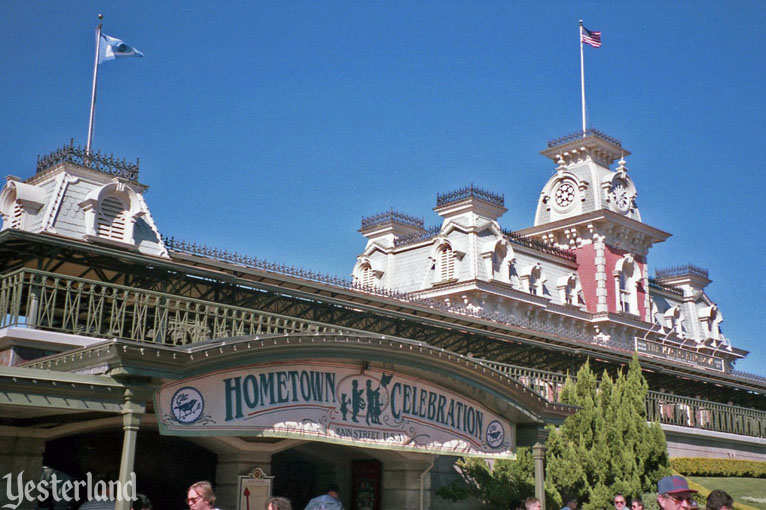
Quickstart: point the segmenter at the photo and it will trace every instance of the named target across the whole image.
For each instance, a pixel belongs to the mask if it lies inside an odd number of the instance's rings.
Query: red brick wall
[[[597,299],[596,290],[597,286],[596,281],[595,248],[594,244],[588,244],[575,250],[578,266],[578,274],[581,284],[588,311],[592,313],[596,313]],[[609,313],[619,311],[618,298],[615,294],[614,271],[619,260],[629,252],[606,246],[605,254],[606,262],[606,278],[607,301]],[[637,303],[640,316],[645,318],[645,302],[646,290],[641,280],[637,288]],[[641,275],[644,274],[646,262],[644,257],[636,255],[635,260]]]

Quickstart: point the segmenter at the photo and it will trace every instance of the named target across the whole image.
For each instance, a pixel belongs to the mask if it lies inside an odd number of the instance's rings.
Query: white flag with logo
[[[137,49],[126,44],[121,40],[101,33],[101,38],[99,50],[99,64],[105,61],[123,57],[143,57],[144,55],[139,51]]]

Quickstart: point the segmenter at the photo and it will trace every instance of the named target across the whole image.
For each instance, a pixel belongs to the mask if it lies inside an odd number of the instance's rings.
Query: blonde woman
[[[200,481],[193,484],[188,488],[186,501],[190,510],[220,510],[215,507],[215,502],[216,498],[210,482],[206,481]]]

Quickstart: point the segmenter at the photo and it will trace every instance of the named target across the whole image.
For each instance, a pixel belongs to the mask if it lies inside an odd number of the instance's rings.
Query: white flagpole
[[[580,46],[581,68],[581,93],[582,115],[582,129],[583,137],[587,136],[586,135],[586,117],[585,94],[584,69],[584,62],[582,37],[583,33],[583,22],[581,19],[579,22]]]
[[[98,71],[102,24],[100,21],[96,31],[97,40],[94,64],[91,101],[89,123],[88,134],[86,148],[86,154],[90,155],[95,117],[95,108],[97,85],[97,79]],[[102,13],[98,15],[99,20],[103,19]]]

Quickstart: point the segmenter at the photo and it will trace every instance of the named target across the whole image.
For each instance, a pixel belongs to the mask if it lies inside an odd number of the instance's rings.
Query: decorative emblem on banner
[[[493,448],[499,448],[504,442],[504,430],[502,425],[497,421],[492,421],[488,426],[486,431],[487,443]]]
[[[184,387],[175,392],[171,400],[171,406],[173,417],[179,422],[185,424],[190,424],[195,422],[202,417],[204,409],[204,399],[201,393],[196,389],[192,387]]]

